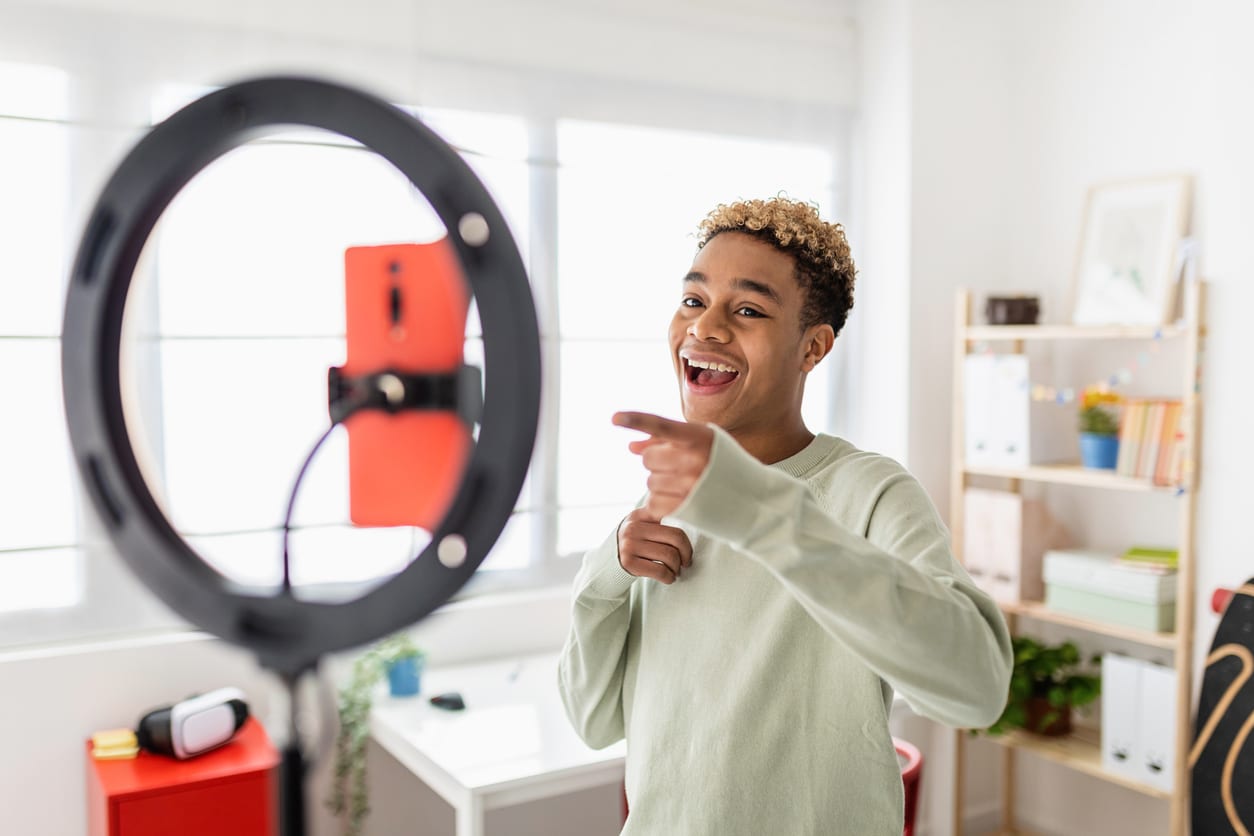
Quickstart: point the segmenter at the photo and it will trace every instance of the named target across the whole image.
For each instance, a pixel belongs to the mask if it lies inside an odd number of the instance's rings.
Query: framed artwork
[[[1072,323],[1080,325],[1163,325],[1171,318],[1177,274],[1177,252],[1189,222],[1191,178],[1181,175],[1096,185],[1089,190],[1079,257],[1074,279]]]

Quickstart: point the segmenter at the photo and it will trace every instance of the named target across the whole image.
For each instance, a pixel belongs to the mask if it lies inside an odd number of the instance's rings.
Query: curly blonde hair
[[[753,199],[718,205],[699,225],[698,248],[702,248],[716,236],[725,232],[739,232],[761,240],[795,259],[798,281],[806,295],[801,314],[801,329],[826,322],[839,334],[853,305],[853,290],[857,271],[841,224],[823,222],[814,205],[780,196],[765,200]]]

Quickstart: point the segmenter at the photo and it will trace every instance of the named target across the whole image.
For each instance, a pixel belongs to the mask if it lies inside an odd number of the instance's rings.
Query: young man
[[[560,662],[560,687],[569,717],[587,744],[600,748],[626,737],[629,836],[900,836],[903,828],[903,787],[887,721],[894,690],[922,715],[958,727],[985,727],[1004,707],[1012,661],[1008,631],[996,605],[975,587],[950,552],[947,532],[921,486],[898,463],[805,428],[800,410],[806,377],[827,356],[852,304],[854,268],[841,226],[824,223],[807,204],[777,199],[720,206],[702,223],[698,249],[668,334],[686,424],[639,413],[618,413],[615,423],[650,435],[629,445],[649,470],[646,499],[584,563],[576,581],[572,629]]]

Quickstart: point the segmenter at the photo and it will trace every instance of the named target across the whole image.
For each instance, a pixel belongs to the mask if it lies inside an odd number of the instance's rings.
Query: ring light
[[[452,596],[476,571],[513,511],[530,460],[538,419],[540,371],[539,337],[533,300],[522,261],[504,220],[487,191],[454,150],[416,119],[381,99],[331,82],[300,78],[266,78],[233,85],[203,97],[152,128],[119,165],[90,214],[69,281],[62,338],[64,399],[73,453],[91,499],[117,549],[138,577],[165,603],[199,627],[255,652],[261,663],[291,681],[314,666],[322,654],[363,644],[416,622]],[[487,374],[479,433],[457,494],[426,549],[401,572],[359,599],[337,603],[298,600],[287,589],[268,596],[229,581],[206,564],[167,520],[145,481],[130,442],[123,413],[119,363],[123,310],[137,260],[154,226],[175,195],[205,167],[235,147],[292,126],[318,127],[356,140],[391,163],[423,194],[443,223],[479,309]]]

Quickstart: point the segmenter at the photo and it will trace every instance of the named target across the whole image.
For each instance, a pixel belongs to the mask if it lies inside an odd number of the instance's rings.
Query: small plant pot
[[[1084,467],[1096,469],[1115,469],[1117,464],[1119,445],[1119,439],[1117,435],[1113,435],[1090,433],[1080,433],[1079,441],[1081,457],[1081,461]]]
[[[1070,705],[1058,710],[1059,714],[1049,725],[1043,725],[1044,718],[1053,710],[1047,698],[1041,697],[1032,697],[1025,704],[1026,716],[1025,728],[1030,732],[1044,736],[1061,736],[1069,734],[1072,730]]]
[[[390,664],[387,669],[390,694],[395,697],[412,696],[417,695],[420,691],[420,684],[423,661],[420,657],[406,657]]]

